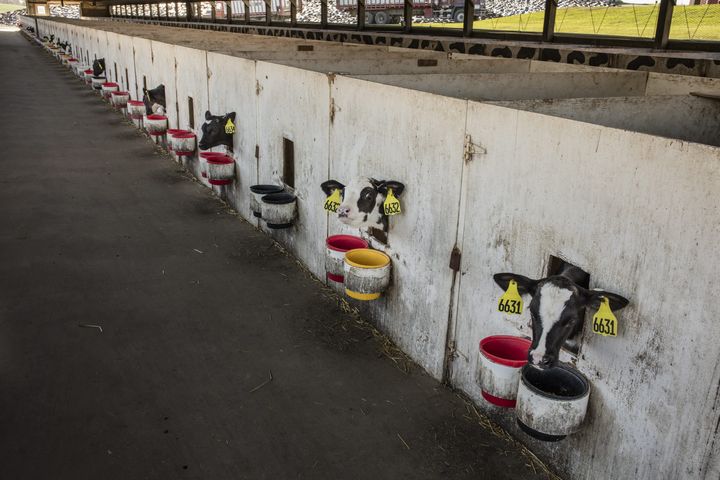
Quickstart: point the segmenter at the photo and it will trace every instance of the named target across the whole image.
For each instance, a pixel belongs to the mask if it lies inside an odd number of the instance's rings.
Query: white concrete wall
[[[257,100],[257,142],[259,146],[260,159],[258,173],[261,183],[280,184],[283,179],[283,137],[294,142],[294,161],[295,193],[298,198],[298,217],[295,226],[291,229],[268,232],[283,242],[294,254],[300,258],[317,277],[324,278],[324,244],[327,233],[327,223],[325,215],[321,215],[325,197],[319,185],[328,178],[328,139],[330,108],[329,81],[327,75],[319,73],[260,62],[255,67],[258,92]]]
[[[720,146],[720,101],[689,95],[666,95],[664,96],[624,97],[581,99],[528,100],[496,103],[498,105],[577,120],[585,122],[660,136],[713,145]]]
[[[208,69],[208,91],[210,111],[218,115],[236,111],[236,132],[233,139],[237,178],[234,184],[225,188],[223,192],[227,196],[229,201],[245,219],[256,225],[258,220],[251,214],[248,193],[249,187],[269,179],[263,179],[258,177],[258,162],[255,156],[255,146],[257,142],[256,74],[254,61],[215,53],[207,53]]]
[[[562,472],[574,478],[719,478],[720,449],[715,428],[720,418],[717,386],[720,382],[719,307],[713,298],[720,239],[720,208],[716,200],[720,171],[720,148],[613,128],[641,128],[640,122],[609,123],[612,115],[632,110],[627,103],[606,99],[604,113],[583,112],[585,123],[558,116],[566,105],[569,112],[596,99],[546,102],[552,116],[521,110],[520,104],[504,106],[478,103],[422,91],[221,55],[153,40],[87,31],[88,48],[94,56],[107,58],[113,41],[119,53],[134,50],[132,60],[140,87],[146,74],[149,88],[175,80],[179,127],[187,127],[187,95],[195,99],[195,127],[198,134],[207,107],[215,114],[237,111],[235,150],[239,178],[235,186],[218,192],[248,218],[249,184],[277,180],[282,170],[282,136],[295,141],[296,190],[301,199],[299,224],[290,231],[272,233],[319,277],[324,277],[321,258],[326,234],[351,231],[323,211],[320,182],[331,177],[346,183],[357,174],[404,181],[403,214],[391,219],[388,245],[373,244],[393,257],[393,283],[382,300],[361,306],[363,312],[438,380],[447,366],[450,382],[473,397],[481,407]],[[558,255],[591,273],[591,286],[610,289],[631,298],[630,306],[619,314],[620,334],[615,340],[596,337],[586,329],[578,358],[568,357],[593,383],[588,421],[583,430],[560,443],[548,445],[532,441],[516,429],[511,412],[495,410],[479,398],[477,341],[496,333],[528,334],[527,318],[506,318],[495,309],[500,293],[491,274],[507,270],[539,278],[545,274],[549,255]],[[653,114],[668,106],[705,101],[675,96],[659,107],[640,95],[681,93],[694,88],[663,77],[635,85],[637,75],[579,74],[596,80],[599,90],[629,78],[637,101]],[[297,60],[320,70],[352,62],[328,54],[316,60]],[[462,270],[456,277],[447,265],[455,244],[462,249]],[[702,131],[702,141],[711,138],[714,123],[692,122],[680,115]],[[464,161],[464,136],[469,135],[478,153]],[[396,60],[403,73],[418,72],[416,60]],[[449,366],[444,361],[448,341],[456,350]],[[443,76],[416,76],[419,80],[436,84]],[[513,71],[514,65],[490,62],[484,65]],[[375,62],[365,56],[357,70],[370,68]],[[561,81],[568,78],[561,71],[544,77]],[[120,63],[129,64],[129,54],[114,54]],[[65,23],[41,20],[48,29]],[[254,159],[255,144],[260,148],[260,160]]]
[[[505,100],[571,98],[624,96],[644,95],[646,86],[647,74],[640,72],[603,72],[599,73],[579,72],[533,72],[531,73],[404,75],[361,75],[357,77],[370,81],[399,86],[441,95],[480,101],[485,100]]]
[[[720,149],[472,102],[468,117],[468,133],[488,151],[466,166],[467,188],[463,242],[463,262],[455,337],[460,353],[453,366],[453,383],[481,402],[477,383],[478,339],[496,333],[526,333],[527,310],[521,319],[507,319],[495,309],[500,292],[491,274],[508,270],[535,278],[545,275],[549,255],[559,256],[591,273],[591,285],[620,293],[630,299],[630,306],[619,313],[620,332],[616,339],[597,337],[586,327],[577,366],[593,384],[588,422],[581,432],[556,445],[529,443],[578,478],[715,478],[708,472],[720,409],[717,387],[720,380],[718,304],[715,300],[715,268],[720,261],[720,207],[716,200],[720,168]]]
[[[386,250],[393,260],[393,279],[390,289],[380,301],[359,305],[406,352],[437,379],[442,375],[452,279],[452,272],[448,267],[451,252],[456,240],[462,165],[466,101],[381,85],[345,77],[336,77],[332,86],[335,113],[330,132],[330,170],[328,176],[346,184],[356,176],[369,176],[381,180],[396,180],[406,184],[406,189],[401,198],[403,213],[390,219],[387,247],[374,243],[377,248]],[[334,216],[329,222],[329,234],[347,231]],[[321,202],[315,207],[322,216]]]

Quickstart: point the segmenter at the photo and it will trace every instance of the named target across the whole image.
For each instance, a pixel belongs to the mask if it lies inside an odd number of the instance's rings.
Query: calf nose
[[[347,216],[350,212],[350,208],[348,207],[342,207],[342,206],[338,208],[337,212],[339,216]]]

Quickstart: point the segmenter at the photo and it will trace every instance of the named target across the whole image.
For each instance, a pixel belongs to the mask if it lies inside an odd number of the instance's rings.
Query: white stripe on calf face
[[[552,328],[560,319],[567,302],[571,297],[573,293],[570,289],[561,288],[550,282],[544,284],[540,290],[539,319],[542,330],[536,349],[530,352],[531,354],[532,363],[540,363],[547,350],[547,337]]]

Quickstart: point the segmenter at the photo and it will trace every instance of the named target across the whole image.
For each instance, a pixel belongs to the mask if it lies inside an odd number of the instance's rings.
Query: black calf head
[[[359,177],[352,180],[347,187],[335,180],[330,180],[322,183],[321,187],[327,195],[331,195],[334,190],[341,190],[343,201],[337,210],[340,221],[352,227],[363,228],[373,227],[387,231],[388,225],[388,218],[383,209],[383,204],[390,188],[395,197],[400,197],[405,189],[404,184],[393,180],[381,181],[366,177]]]
[[[165,86],[162,84],[150,90],[143,88],[143,100],[147,114],[164,114],[166,110]]]
[[[530,304],[533,338],[528,358],[530,364],[539,368],[548,368],[557,364],[561,346],[574,331],[579,331],[584,320],[581,314],[584,308],[598,309],[603,298],[608,298],[612,310],[622,309],[628,304],[628,300],[617,294],[601,290],[587,290],[576,283],[579,269],[571,267],[557,275],[538,280],[533,280],[523,276],[511,273],[501,273],[494,275],[494,280],[503,290],[507,289],[511,280],[516,280],[520,295],[529,294],[533,297]]]
[[[236,113],[232,112],[221,116],[214,116],[207,110],[205,116],[206,122],[201,126],[202,136],[199,143],[200,150],[206,150],[215,146],[224,145],[232,149],[233,147],[233,135],[235,131],[235,125],[234,125]]]
[[[97,77],[101,77],[105,75],[105,63],[104,58],[100,58],[102,59],[97,59],[93,61],[92,69],[93,71],[93,76]]]

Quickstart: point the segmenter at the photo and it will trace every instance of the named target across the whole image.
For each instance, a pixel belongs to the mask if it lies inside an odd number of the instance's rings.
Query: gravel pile
[[[50,11],[50,15],[59,17],[72,18],[76,19],[80,18],[80,9],[79,5],[74,5],[70,6],[51,6]]]
[[[50,9],[51,16],[71,18],[80,18],[80,9],[78,4],[73,6],[52,6]],[[15,26],[17,24],[18,16],[27,14],[26,9],[23,9],[0,14],[0,24]]]
[[[490,18],[503,17],[526,13],[535,12],[544,10],[545,0],[485,0],[486,15],[482,18]],[[599,7],[608,5],[608,0],[559,0],[557,8],[578,7]]]
[[[23,9],[24,10],[18,10],[4,13],[0,15],[0,24],[9,25],[15,26],[19,15],[24,15],[27,11]]]
[[[315,22],[319,23],[321,20],[321,4],[320,0],[307,0],[302,2],[302,11],[297,13],[297,20],[300,22]],[[329,23],[344,24],[356,24],[356,17],[345,12],[338,10],[334,2],[328,2],[327,7],[327,18]]]

